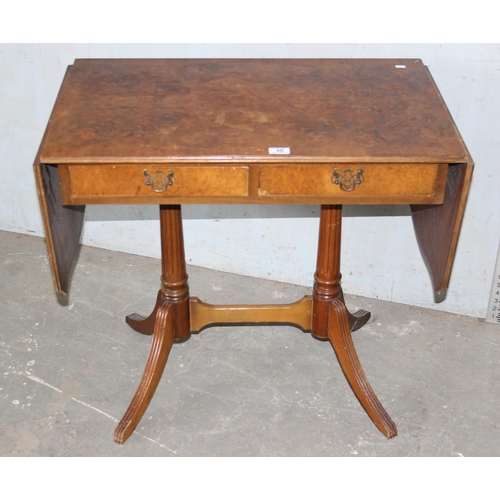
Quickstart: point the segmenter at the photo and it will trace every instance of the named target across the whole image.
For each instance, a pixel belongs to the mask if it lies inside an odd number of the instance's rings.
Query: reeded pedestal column
[[[370,318],[370,313],[361,310],[352,315],[346,308],[340,283],[341,276],[340,269],[342,205],[323,205],[321,209],[317,267],[313,295],[313,306],[312,333],[317,338],[330,340],[342,369],[351,387],[364,409],[380,431],[388,438],[394,437],[397,433],[396,426],[377,398],[363,371],[352,340],[351,332],[361,327]]]

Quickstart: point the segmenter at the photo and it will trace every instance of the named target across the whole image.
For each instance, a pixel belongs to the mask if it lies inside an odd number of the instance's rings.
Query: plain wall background
[[[415,239],[408,206],[374,206],[344,207],[342,258],[344,292],[480,317],[485,317],[500,237],[500,175],[498,167],[500,152],[500,44],[243,44],[0,44],[0,229],[43,236],[43,230],[32,170],[32,164],[67,66],[77,58],[164,58],[192,57],[376,58],[420,58],[429,68],[469,149],[476,166],[448,294],[444,302],[435,305],[430,280]],[[315,265],[319,206],[185,206],[184,210],[186,254],[189,263],[215,269],[292,283],[311,285]],[[82,240],[84,244],[155,257],[160,255],[158,214],[156,206],[88,206]]]

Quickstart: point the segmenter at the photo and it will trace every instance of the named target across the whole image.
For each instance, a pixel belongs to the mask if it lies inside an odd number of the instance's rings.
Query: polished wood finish
[[[198,332],[208,326],[233,324],[238,325],[257,323],[264,324],[289,324],[298,327],[307,332],[311,331],[312,305],[312,296],[306,296],[293,304],[271,305],[211,305],[204,302],[195,297],[191,299],[191,328],[192,332]]]
[[[266,166],[251,164],[247,166],[221,165],[204,166],[185,164],[159,168],[156,164],[134,165],[59,165],[59,172],[61,180],[62,200],[64,204],[92,204],[97,200],[101,203],[176,203],[194,202],[201,203],[281,203],[286,196],[288,202],[292,199],[302,203],[320,203],[325,200],[351,204],[368,203],[387,203],[389,197],[393,203],[422,203],[431,204],[443,202],[448,164],[333,164],[310,164],[303,166],[278,165]],[[348,170],[355,172],[363,171],[363,181],[348,192],[333,182],[335,172],[343,173]],[[158,173],[165,178],[170,174],[172,182],[164,191],[158,192],[144,182],[144,172]],[[250,188],[250,179],[253,175],[259,180],[256,190]]]
[[[328,195],[331,200],[353,203],[386,203],[391,196],[395,202],[408,203],[410,199],[414,199],[418,203],[442,203],[443,199],[446,180],[447,165],[411,164],[358,164],[309,165],[304,167],[288,166],[271,166],[261,167],[259,173],[259,196],[266,196],[323,196]],[[362,170],[363,179],[361,183],[353,187],[352,191],[347,192],[332,182],[334,169],[341,173],[348,169],[354,172]]]
[[[101,203],[170,203],[176,199],[199,198],[202,202],[204,198],[239,197],[246,198],[248,194],[248,167],[242,166],[210,166],[186,165],[158,169],[158,165],[147,164],[145,165],[60,165],[60,169],[63,203],[71,204],[78,203],[90,204],[97,200]],[[169,186],[162,192],[155,192],[152,187],[144,182],[144,172],[159,172],[166,178],[170,173],[173,184]]]
[[[157,310],[152,345],[145,369],[138,388],[128,408],[116,429],[114,435],[114,441],[121,444],[131,435],[145,412],[162,376],[174,338],[174,315],[172,305],[165,303],[161,303]]]
[[[141,315],[137,313],[133,313],[127,316],[126,317],[126,323],[133,329],[139,333],[146,335],[151,335],[154,333],[154,329],[156,320],[156,314],[160,306],[164,301],[163,295],[161,289],[160,289],[157,295],[157,299],[153,310],[150,315],[146,317]]]
[[[370,386],[357,355],[351,334],[370,319],[367,311],[348,312],[340,283],[342,204],[411,204],[415,230],[423,255],[427,259],[437,293],[447,289],[474,165],[427,68],[418,59],[394,60],[157,60],[77,60],[67,71],[35,161],[35,172],[56,291],[67,291],[71,266],[76,255],[85,204],[152,203],[160,205],[162,256],[161,286],[151,315],[129,314],[126,322],[140,334],[153,335],[151,350],[141,382],[125,415],[115,431],[115,440],[121,444],[130,436],[146,410],[161,377],[172,344],[215,324],[290,323],[320,339],[330,341],[345,375],[359,401],[376,426],[388,438],[395,436],[397,429]],[[188,203],[244,203],[321,204],[317,264],[312,295],[286,305],[211,305],[189,295],[182,228],[181,205]]]
[[[68,295],[70,279],[76,254],[79,247],[84,218],[85,206],[80,205],[64,206],[61,201],[61,194],[58,168],[52,165],[39,164],[35,166],[35,177],[47,244],[53,279],[56,292],[62,295]]]
[[[458,210],[435,210],[414,216],[416,230],[424,257],[429,263],[436,292],[447,289],[474,164],[427,68],[418,59],[320,60],[104,60],[77,60],[67,71],[35,161],[36,172],[45,164],[57,165],[61,172],[62,203],[82,205],[96,203],[149,203],[166,204],[205,203],[326,204],[379,203],[440,204],[443,200],[447,165],[463,164],[468,173],[455,198],[443,201],[443,207],[459,198]],[[52,243],[56,225],[64,226],[60,220],[48,220],[44,186],[38,187],[56,290],[64,290],[59,275],[67,274],[59,262],[74,261],[76,248],[60,249]],[[348,193],[331,183],[330,171],[339,165],[366,170],[364,182]],[[142,182],[143,170],[153,166],[182,175],[163,193],[156,193]],[[436,238],[436,228],[452,227],[452,238]],[[269,147],[290,147],[290,154],[269,155]],[[217,169],[217,179],[199,174],[204,167]]]
[[[71,273],[78,251],[84,217],[85,206],[63,206],[61,199],[61,190],[57,165],[43,163],[40,158],[45,146],[46,139],[51,127],[47,125],[34,161],[34,171],[38,197],[44,229],[50,265],[52,273],[55,291],[62,296],[68,295]],[[52,115],[60,108],[63,92],[61,88],[53,108]],[[70,71],[69,67],[64,78],[66,79]]]
[[[136,314],[129,315],[126,319],[128,324],[137,331],[143,334],[153,334],[153,339],[150,354],[139,386],[124,416],[115,430],[114,440],[121,444],[130,436],[145,412],[160,380],[172,345],[174,341],[184,341],[188,339],[191,332],[190,327],[188,278],[185,260],[181,210],[180,206],[163,206],[160,209],[162,260],[161,288],[158,294],[155,307],[150,316],[146,318]]]
[[[340,251],[342,206],[322,206],[321,210],[317,266],[313,296],[306,296],[293,304],[269,305],[209,305],[196,297],[190,298],[188,311],[186,308],[188,293],[184,254],[180,206],[160,206],[160,217],[162,240],[162,283],[153,312],[147,318],[134,313],[126,317],[127,323],[135,330],[143,334],[154,334],[151,354],[141,383],[126,413],[115,432],[115,441],[122,442],[130,435],[144,413],[153,395],[164,368],[164,358],[158,354],[162,336],[172,336],[174,341],[182,341],[188,338],[190,333],[197,333],[207,327],[218,325],[267,324],[288,324],[298,327],[320,339],[330,339],[345,374],[360,402],[379,429],[388,437],[396,435],[395,425],[389,426],[390,419],[376,397],[359,364],[349,367],[349,360],[358,360],[349,334],[364,325],[370,317],[370,313],[362,310],[352,314],[346,308],[340,282]],[[171,323],[168,328],[157,326],[163,319],[161,313],[166,304],[170,307]],[[345,357],[345,345],[349,345],[349,357]],[[353,372],[357,383],[352,385]],[[155,383],[143,382],[154,379]]]
[[[397,436],[397,428],[387,412],[381,404],[374,392],[363,370],[355,349],[352,339],[349,322],[348,312],[344,304],[341,300],[334,300],[329,304],[328,325],[328,337],[333,347],[340,365],[353,391],[368,415],[377,427],[388,439]]]
[[[312,332],[315,337],[320,339],[324,339],[328,338],[328,315],[329,305],[332,301],[340,299],[341,295],[340,279],[341,281],[340,265],[342,206],[338,205],[324,205],[321,208],[317,262],[316,271],[314,276],[313,297],[314,301],[313,306],[313,311]]]
[[[449,165],[444,203],[440,205],[411,205],[412,217],[416,236],[432,277],[436,294],[441,294],[448,289],[454,257],[461,227],[456,221],[461,221],[464,215],[467,197],[472,179],[473,165],[461,164]]]
[[[436,228],[453,225],[452,238],[440,238],[432,244],[420,244],[426,260],[443,262],[443,272],[432,270],[435,291],[445,290],[448,284],[474,165],[427,68],[418,59],[224,60],[92,60],[77,60],[68,68],[35,162],[35,170],[46,164],[57,165],[61,172],[61,193],[66,204],[135,203],[179,204],[194,203],[336,204],[379,203],[440,204],[443,200],[447,165],[464,164],[469,181],[461,184],[459,210],[453,210],[451,219],[438,210],[416,227],[419,241],[434,241]],[[54,226],[61,223],[43,218],[56,289],[61,290],[59,261],[73,261],[77,250],[59,249],[51,243]],[[331,182],[331,169],[345,167],[366,170],[363,183],[347,193]],[[175,182],[163,193],[156,193],[142,182],[145,169],[154,168],[174,172]],[[290,147],[290,154],[269,154],[269,147]],[[39,188],[41,206],[46,204],[44,187]],[[217,176],[205,175],[212,166]]]
[[[351,315],[346,308],[340,283],[341,277],[340,269],[342,206],[321,206],[320,225],[317,265],[315,277],[313,300],[313,316],[312,329],[314,337],[322,339],[329,338],[343,371],[353,391],[367,413],[380,431],[388,438],[394,437],[397,433],[396,427],[379,401],[369,383],[359,361],[352,339],[351,332],[366,323],[370,317],[370,312],[360,311],[355,315]]]
[[[184,341],[190,337],[189,296],[188,277],[186,269],[182,222],[181,207],[177,205],[171,206],[161,205],[160,210],[160,218],[162,261],[161,288],[158,293],[155,306],[151,314],[147,317],[134,313],[126,317],[126,321],[134,330],[146,335],[151,335],[154,331],[157,313],[162,304],[170,304],[174,320],[174,341]]]
[[[456,163],[468,160],[468,155],[427,69],[419,59],[327,59],[189,60],[175,59],[105,60],[75,60],[62,85],[59,101],[54,109],[40,161],[53,164],[80,163],[158,163],[238,161],[251,162],[323,162]],[[268,147],[291,147],[291,155],[269,156]]]

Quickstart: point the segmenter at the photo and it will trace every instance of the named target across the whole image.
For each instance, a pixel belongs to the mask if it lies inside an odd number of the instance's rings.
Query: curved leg
[[[155,321],[157,312],[160,305],[162,301],[161,295],[161,291],[159,291],[157,297],[156,303],[152,312],[148,317],[145,317],[135,313],[131,314],[126,317],[126,322],[131,328],[140,333],[146,335],[152,335],[154,332]]]
[[[359,329],[364,326],[371,317],[371,313],[367,311],[361,309],[354,313],[347,311],[350,328],[350,331],[353,332]]]
[[[139,386],[126,412],[117,427],[114,434],[114,441],[120,444],[125,442],[135,429],[146,410],[152,398],[157,387],[165,367],[167,360],[174,338],[174,327],[172,310],[169,304],[161,303],[156,313],[156,320],[152,345],[145,369]]]
[[[352,340],[351,329],[349,322],[349,314],[342,300],[336,300],[330,304],[328,327],[328,337],[333,347],[338,359],[340,365],[353,391],[363,407],[376,426],[387,438],[391,438],[397,435],[397,430],[394,423],[378,399],[369,383],[363,370],[358,357]]]
[[[317,265],[313,293],[313,310],[312,333],[317,338],[330,340],[342,369],[353,391],[367,413],[378,428],[386,437],[390,438],[397,435],[397,428],[379,401],[370,385],[362,368],[353,344],[351,332],[360,328],[370,319],[370,313],[362,310],[352,314],[346,308],[340,283],[341,277],[340,269],[342,206],[338,205],[322,205],[321,210]]]
[[[371,313],[367,311],[361,309],[354,313],[349,312],[346,308],[347,311],[348,319],[350,327],[350,331],[353,332],[359,329],[364,326],[371,317]],[[345,307],[344,297],[342,289],[340,289],[340,299],[343,303]]]

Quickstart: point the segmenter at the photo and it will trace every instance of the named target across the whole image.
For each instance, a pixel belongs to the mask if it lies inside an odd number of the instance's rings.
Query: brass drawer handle
[[[344,169],[341,174],[335,167],[333,173],[332,179],[332,183],[335,184],[340,185],[341,190],[348,192],[354,191],[355,186],[362,183],[364,179],[363,174],[363,169],[359,168],[356,173],[351,168]]]
[[[161,193],[166,191],[168,187],[174,184],[174,171],[169,170],[167,175],[163,170],[158,169],[151,173],[147,170],[144,171],[144,184],[152,187],[153,192]]]

